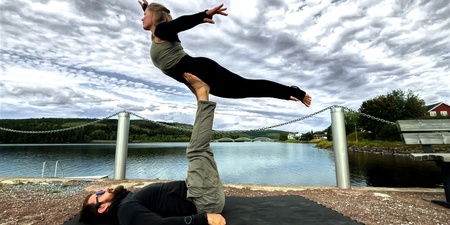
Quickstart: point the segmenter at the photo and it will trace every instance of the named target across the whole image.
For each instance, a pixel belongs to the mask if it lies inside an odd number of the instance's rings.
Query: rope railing
[[[134,116],[142,120],[162,126],[167,128],[191,132],[193,129],[184,128],[166,124],[161,122],[155,121],[149,119],[132,112],[125,111],[121,111],[108,116],[101,119],[77,126],[60,129],[51,130],[43,131],[28,131],[11,129],[0,126],[0,130],[17,133],[36,134],[45,134],[50,133],[63,132],[82,128],[98,123],[116,116],[120,113],[124,112]],[[317,115],[329,109],[336,108],[343,108],[343,109],[366,117],[370,119],[376,120],[388,124],[395,125],[396,123],[382,119],[363,113],[357,111],[343,106],[336,105],[332,105],[316,112],[303,117],[298,118],[293,120],[278,124],[259,128],[253,129],[244,130],[222,131],[214,131],[214,133],[224,133],[228,134],[239,133],[244,133],[271,129],[302,121]]]
[[[336,166],[336,172],[337,186],[340,188],[350,188],[350,180],[347,151],[345,132],[344,110],[346,110],[383,122],[391,124],[395,124],[395,123],[358,112],[349,108],[336,105],[333,105],[306,116],[279,124],[256,129],[233,131],[221,131],[217,133],[240,133],[254,131],[258,131],[270,129],[301,121],[321,113],[329,109],[331,113],[332,129],[335,136],[333,139],[333,146],[335,154]],[[37,134],[59,132],[67,131],[82,128],[102,121],[118,115],[118,122],[116,148],[115,168],[114,173],[114,178],[120,180],[125,179],[125,172],[128,147],[130,118],[131,114],[143,120],[169,128],[187,131],[193,131],[190,129],[169,125],[164,123],[151,120],[131,112],[123,111],[101,119],[81,125],[62,129],[58,129],[46,131],[23,131],[1,127],[0,130],[11,132]]]
[[[111,118],[117,116],[120,112],[116,113],[115,113],[107,117],[91,122],[77,126],[60,129],[51,130],[45,131],[28,131],[18,130],[1,127],[0,126],[0,130],[6,131],[9,132],[19,133],[36,134],[41,134],[50,133],[63,132],[78,129],[86,127],[100,122]]]

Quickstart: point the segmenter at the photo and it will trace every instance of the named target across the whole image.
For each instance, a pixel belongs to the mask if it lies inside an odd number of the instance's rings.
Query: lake
[[[313,186],[336,186],[335,164],[333,151],[317,148],[312,144],[265,142],[221,142],[212,144],[220,175],[224,183]],[[54,172],[56,161],[60,162],[57,176],[62,177],[61,166],[66,177],[108,175],[112,179],[114,175],[115,151],[115,144],[94,144],[10,145],[2,144],[0,148],[0,177],[41,177],[44,162],[46,162],[45,176],[54,176]],[[442,187],[442,181],[439,167],[432,162],[419,162],[412,160],[405,156],[362,153],[355,153],[349,152],[350,177],[352,186],[401,187]],[[188,143],[148,143],[136,144],[129,144],[126,172],[126,179],[146,179],[185,180],[187,168],[187,161],[185,157],[185,149]]]

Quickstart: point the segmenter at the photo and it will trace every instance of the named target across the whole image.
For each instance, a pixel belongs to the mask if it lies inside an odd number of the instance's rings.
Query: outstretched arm
[[[204,213],[202,213],[190,216],[178,216],[164,217],[152,211],[145,207],[141,204],[135,201],[126,202],[118,209],[117,214],[118,222],[122,225],[150,224],[157,225],[176,225],[195,224],[199,224],[203,225],[208,224],[207,217]]]
[[[165,22],[160,24],[156,27],[154,35],[162,39],[170,41],[178,41],[177,35],[178,33],[192,28],[202,23],[209,23],[213,24],[216,22],[212,19],[214,15],[220,15],[227,16],[228,14],[224,12],[227,9],[223,7],[223,3],[215,8],[191,15],[187,15],[179,17],[169,22]]]
[[[192,15],[186,16],[182,16],[172,21],[159,24],[156,29],[154,35],[162,39],[170,41],[179,41],[177,35],[178,33],[192,28],[203,22],[208,23],[214,24],[216,22],[211,18],[216,14],[225,16],[229,15],[224,12],[227,8],[224,8],[222,3],[221,5],[209,10]],[[138,0],[138,1],[144,12],[148,6],[147,0]]]

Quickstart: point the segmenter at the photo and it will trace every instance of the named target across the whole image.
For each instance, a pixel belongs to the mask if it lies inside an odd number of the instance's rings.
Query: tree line
[[[361,114],[369,115],[385,121],[394,122],[399,120],[422,119],[431,119],[444,118],[442,117],[430,117],[426,115],[427,110],[425,101],[415,94],[410,89],[406,92],[398,89],[383,95],[364,101],[356,112],[345,111],[344,115],[346,135],[353,133],[362,139],[382,141],[401,141],[401,137],[396,126],[392,124],[364,116]],[[332,140],[332,131],[331,125],[326,129],[316,133],[326,133],[328,140]],[[306,134],[310,136],[316,132],[312,131]]]
[[[15,132],[0,130],[0,143],[6,144],[39,143],[90,143],[94,141],[113,142],[117,139],[117,129],[118,119],[107,119],[93,124],[72,130],[47,133],[31,133]],[[191,132],[185,130],[192,130],[192,125],[187,124],[159,122],[159,124],[143,120],[131,120],[129,131],[129,142],[188,142],[190,138]],[[80,126],[96,121],[98,119],[58,118],[34,118],[30,119],[0,119],[0,127],[20,131],[32,131],[36,132],[43,131],[51,131]],[[245,133],[213,133],[213,140],[227,137],[234,139],[241,137],[255,138],[258,137],[268,137],[273,139],[277,139],[282,131],[272,130],[264,130]],[[184,130],[166,127],[160,124],[181,128],[186,128]]]

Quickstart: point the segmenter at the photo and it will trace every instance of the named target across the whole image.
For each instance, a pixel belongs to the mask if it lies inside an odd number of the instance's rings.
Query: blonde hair
[[[172,21],[173,20],[170,14],[170,10],[169,10],[164,6],[160,4],[156,3],[151,3],[147,6],[146,10],[151,11],[152,13],[152,21],[155,26],[156,26],[161,23],[166,22]]]

